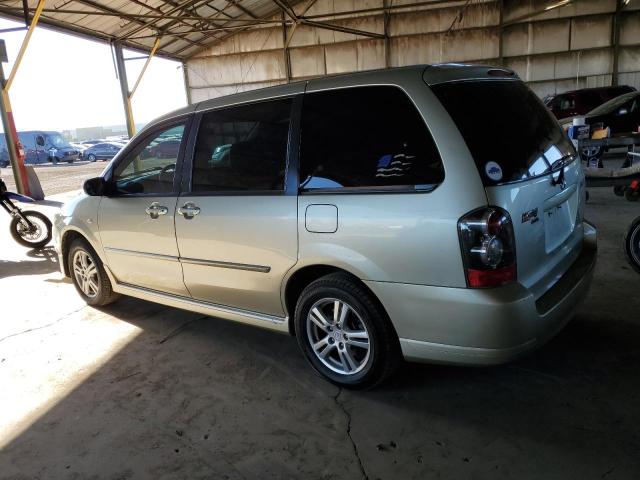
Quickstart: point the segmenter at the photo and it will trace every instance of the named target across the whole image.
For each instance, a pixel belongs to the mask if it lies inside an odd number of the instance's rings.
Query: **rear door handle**
[[[178,213],[186,219],[192,219],[196,215],[200,214],[200,208],[192,202],[188,202],[178,209]]]
[[[145,209],[145,211],[152,219],[156,219],[161,215],[166,215],[168,212],[168,208],[159,204],[159,202],[153,202],[150,206]]]

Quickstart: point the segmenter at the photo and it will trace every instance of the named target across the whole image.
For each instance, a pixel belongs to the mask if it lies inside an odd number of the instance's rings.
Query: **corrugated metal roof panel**
[[[68,32],[109,41],[121,41],[125,47],[146,51],[151,50],[156,36],[162,33],[163,39],[157,54],[178,59],[187,58],[236,31],[256,24],[255,19],[264,19],[277,13],[279,9],[274,0],[66,0],[55,2],[47,2],[40,21],[44,24]],[[7,0],[0,3],[0,15],[24,22],[22,0]],[[28,4],[32,15],[39,0],[29,0]],[[299,1],[289,1],[290,6]]]

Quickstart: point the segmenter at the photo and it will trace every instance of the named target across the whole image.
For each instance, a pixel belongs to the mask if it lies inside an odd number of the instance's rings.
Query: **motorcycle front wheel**
[[[632,267],[640,274],[640,217],[637,217],[632,223],[624,239],[624,247],[627,258]]]
[[[23,211],[22,215],[30,221],[32,225],[31,227],[23,220],[19,217],[14,217],[10,224],[10,231],[12,236],[20,245],[34,249],[41,249],[52,239],[52,226],[51,222],[46,216],[39,212],[35,211]]]

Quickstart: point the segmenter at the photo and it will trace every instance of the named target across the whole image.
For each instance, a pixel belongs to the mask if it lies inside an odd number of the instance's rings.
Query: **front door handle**
[[[186,219],[193,219],[195,215],[199,215],[201,209],[192,202],[186,202],[182,207],[178,208],[178,213]]]
[[[156,219],[161,215],[166,215],[168,212],[168,208],[159,204],[159,202],[153,202],[150,206],[145,209],[145,211],[152,219]]]

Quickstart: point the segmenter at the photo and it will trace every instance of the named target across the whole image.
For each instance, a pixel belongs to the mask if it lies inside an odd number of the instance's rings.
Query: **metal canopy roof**
[[[282,25],[282,20],[273,20],[273,16],[283,10],[289,19],[296,15],[290,7],[298,1],[274,0],[48,0],[39,22],[56,29],[110,42],[118,41],[125,47],[147,52],[151,50],[157,37],[162,36],[157,55],[182,60],[186,59],[216,42],[239,30],[262,25]],[[39,0],[1,0],[0,5],[0,15],[25,23],[25,5],[32,16]]]

